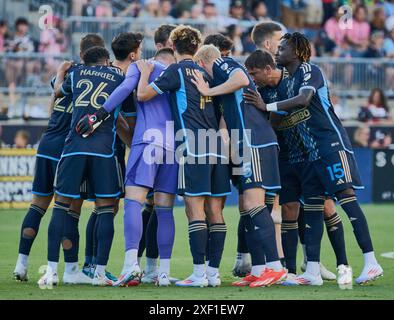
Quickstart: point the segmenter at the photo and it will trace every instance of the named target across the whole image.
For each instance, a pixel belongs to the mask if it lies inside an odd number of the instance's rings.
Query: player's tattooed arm
[[[117,134],[124,144],[125,143],[130,149],[134,130],[134,126],[132,129],[128,124],[128,123],[120,113],[117,120],[116,128]]]
[[[153,71],[154,65],[145,60],[140,60],[136,62],[137,66],[141,73],[140,80],[138,84],[137,95],[137,99],[140,101],[146,101],[151,99],[157,95],[157,93],[149,84],[149,77],[152,71]]]
[[[208,83],[205,80],[202,73],[198,71],[193,70],[194,79],[190,80],[195,84],[197,88],[203,96],[218,96],[228,94],[236,91],[248,85],[249,85],[249,80],[245,73],[240,69],[233,72],[233,73],[227,81],[222,84],[215,87],[210,88]]]
[[[72,61],[63,61],[58,68],[54,85],[54,93],[56,98],[60,98],[60,97],[64,96],[63,92],[61,91],[61,87],[63,83],[65,76],[68,70],[69,70],[73,63]]]

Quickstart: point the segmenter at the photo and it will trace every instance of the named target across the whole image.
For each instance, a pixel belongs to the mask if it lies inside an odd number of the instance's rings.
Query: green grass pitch
[[[237,288],[229,286],[234,279],[231,274],[231,269],[234,261],[236,246],[236,227],[238,222],[237,211],[235,207],[226,207],[224,212],[228,228],[225,250],[221,266],[222,286],[218,288],[158,288],[152,285],[142,285],[138,287],[122,288],[98,288],[87,285],[75,286],[60,285],[51,289],[43,290],[38,287],[36,283],[40,276],[38,268],[46,263],[46,249],[47,227],[50,214],[50,210],[43,219],[39,234],[33,247],[30,258],[29,274],[30,282],[18,283],[12,280],[12,274],[17,255],[20,225],[25,214],[25,210],[4,210],[0,212],[0,299],[81,299],[85,300],[98,299],[150,299],[154,300],[163,299],[227,299],[231,300],[252,299],[320,299],[324,300],[339,299],[394,299],[394,259],[380,257],[381,253],[394,251],[394,205],[366,205],[362,207],[366,212],[377,256],[385,271],[384,276],[371,284],[364,286],[353,285],[353,290],[340,290],[334,282],[325,282],[322,287],[284,287],[279,285],[267,288]],[[176,222],[176,237],[171,268],[173,277],[183,278],[189,275],[192,269],[190,252],[188,243],[187,224],[183,208],[177,208],[175,212]],[[111,253],[108,269],[116,275],[120,272],[124,257],[123,250],[124,246],[122,220],[122,213],[116,217],[116,232]],[[359,275],[362,265],[362,256],[353,235],[351,226],[345,214],[338,208],[340,214],[344,222],[349,260],[354,272],[354,278]],[[325,231],[322,248],[322,261],[331,271],[335,270],[335,259]],[[80,265],[84,258],[84,230],[89,214],[89,210],[85,209],[82,214],[80,225],[81,234],[80,253]],[[63,265],[61,262],[59,273],[61,279],[63,272]],[[301,261],[301,248],[298,257],[298,262]]]

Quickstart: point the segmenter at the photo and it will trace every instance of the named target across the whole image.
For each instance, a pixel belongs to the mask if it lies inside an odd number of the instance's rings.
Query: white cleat
[[[123,270],[117,281],[112,285],[114,286],[122,286],[120,287],[137,286],[141,281],[141,272],[140,267],[136,263],[132,268],[132,269],[127,270]]]
[[[338,273],[337,282],[340,289],[352,289],[352,285],[353,277],[352,268],[349,266],[341,264],[337,268]]]
[[[92,278],[91,278],[84,273],[80,271],[76,271],[78,272],[70,273],[66,273],[66,271],[63,275],[63,284],[92,284]]]
[[[233,276],[238,277],[245,277],[247,274],[251,272],[252,267],[250,254],[244,254],[244,256],[242,259],[241,254],[238,253],[232,271]]]
[[[156,281],[156,285],[160,287],[167,287],[171,285],[170,279],[168,275],[169,274],[167,274],[163,272],[158,276]]]
[[[100,274],[96,272],[95,273],[93,279],[91,280],[91,284],[94,286],[113,286],[114,282],[110,279],[104,274]]]
[[[210,287],[217,287],[221,285],[220,273],[215,273],[214,275],[210,276],[207,275],[208,285]]]
[[[321,262],[320,264],[320,270],[321,276],[323,280],[331,281],[336,280],[336,275],[332,272],[327,269]],[[306,265],[305,260],[301,266],[301,270],[304,272],[306,272]]]
[[[375,280],[379,277],[383,276],[383,271],[382,267],[378,264],[367,264],[369,265],[365,265],[359,277],[357,278],[356,279],[356,283],[361,285],[366,284],[371,281]]]
[[[207,287],[208,285],[208,280],[206,274],[204,273],[202,277],[198,277],[193,274],[184,280],[178,281],[174,284],[177,286],[184,287]]]
[[[28,268],[20,264],[17,264],[13,273],[13,276],[14,280],[22,282],[23,281],[28,281],[27,269]]]
[[[292,273],[287,273],[285,280],[284,280],[281,282],[282,284],[286,281],[290,281],[295,279],[297,276],[296,274]]]
[[[158,275],[158,272],[156,271],[155,271],[148,273],[144,273],[141,279],[141,283],[148,284],[156,283]]]
[[[47,272],[38,280],[37,284],[38,284],[40,288],[45,288],[58,285],[59,281],[59,279],[57,273]]]
[[[283,285],[287,286],[306,285],[320,286],[323,284],[323,280],[321,276],[321,275],[316,276],[306,272],[302,274],[297,276],[292,279],[287,280],[282,283]]]

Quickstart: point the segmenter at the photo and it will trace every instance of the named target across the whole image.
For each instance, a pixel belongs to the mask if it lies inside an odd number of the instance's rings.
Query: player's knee
[[[43,196],[35,195],[34,193],[32,200],[32,204],[41,208],[45,210],[49,207],[49,205],[51,202],[53,197],[52,195],[48,196]]]
[[[348,188],[348,189],[343,190],[337,193],[336,195],[338,199],[345,198],[343,197],[355,196],[355,193],[353,189],[352,188]]]
[[[38,232],[34,229],[29,227],[25,228],[24,228],[22,232],[22,237],[26,239],[34,239],[37,233]]]
[[[293,202],[291,203],[287,203],[282,205],[281,207],[282,219],[285,220],[296,220],[298,219],[299,211],[299,203]]]
[[[328,218],[335,214],[336,210],[335,209],[335,204],[333,200],[329,199],[325,201],[324,206],[324,217],[327,218]]]
[[[62,241],[62,245],[64,250],[70,250],[73,246],[73,245],[71,240],[67,238],[63,238]]]

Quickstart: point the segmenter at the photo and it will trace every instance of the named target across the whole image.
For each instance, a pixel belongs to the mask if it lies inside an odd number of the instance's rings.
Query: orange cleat
[[[239,280],[232,283],[231,285],[234,286],[241,287],[245,286],[249,286],[250,284],[260,278],[254,276],[249,273],[249,274],[245,275],[247,276]]]
[[[270,286],[281,281],[286,278],[287,273],[285,268],[283,268],[279,271],[275,271],[272,269],[266,268],[259,278],[258,278],[249,285],[249,287],[253,288],[258,287],[263,287]]]

